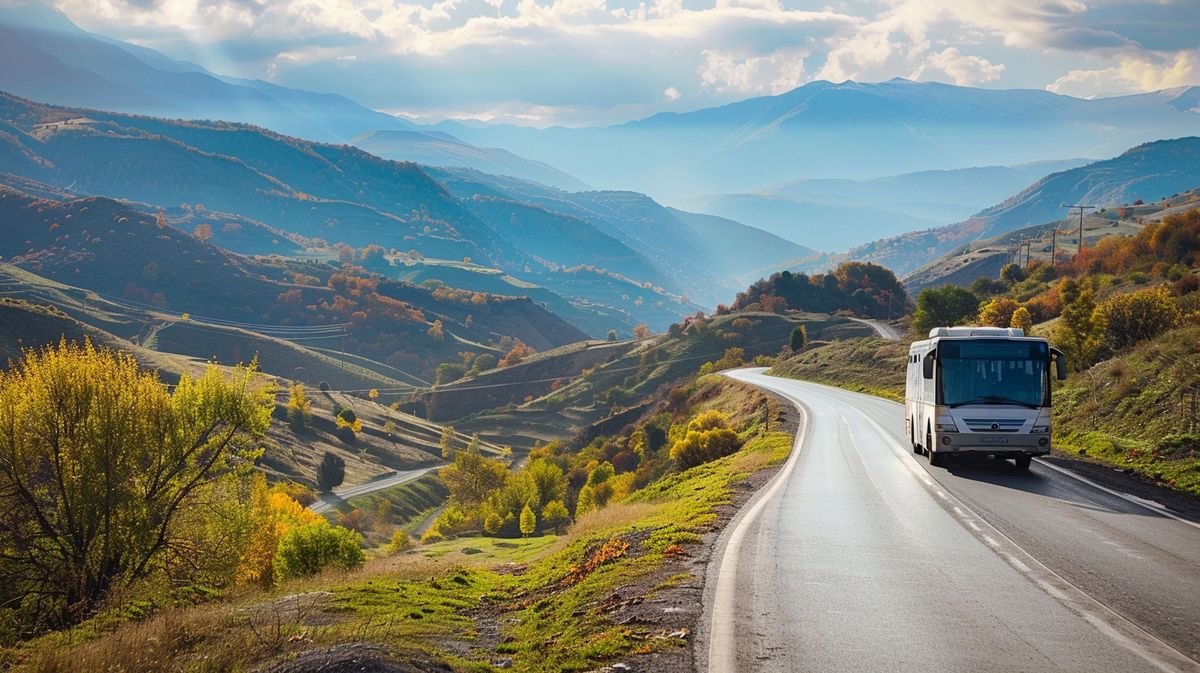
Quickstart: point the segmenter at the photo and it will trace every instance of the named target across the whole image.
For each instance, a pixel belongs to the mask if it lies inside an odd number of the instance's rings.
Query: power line
[[[1083,229],[1084,225],[1084,215],[1087,210],[1092,210],[1098,208],[1096,206],[1080,204],[1072,205],[1062,203],[1060,207],[1068,209],[1069,215],[1078,212],[1078,243],[1075,257],[1078,258],[1084,247]]]

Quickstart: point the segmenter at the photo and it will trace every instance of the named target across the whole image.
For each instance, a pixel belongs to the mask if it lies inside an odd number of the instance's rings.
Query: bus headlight
[[[1049,432],[1049,425],[1033,425],[1031,432],[1035,434],[1044,434]]]
[[[939,417],[935,423],[935,430],[940,433],[954,433],[958,432],[958,429],[953,418],[948,416],[944,417]]]

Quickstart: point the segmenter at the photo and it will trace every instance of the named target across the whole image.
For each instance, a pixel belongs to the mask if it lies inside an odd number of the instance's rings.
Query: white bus
[[[908,360],[905,410],[906,428],[915,453],[926,453],[932,466],[945,466],[948,456],[967,453],[991,455],[999,459],[1013,458],[1019,470],[1028,470],[1033,456],[1049,454],[1051,431],[1051,364],[1059,381],[1066,378],[1066,362],[1060,350],[1050,347],[1045,339],[1025,336],[1023,330],[1014,328],[944,327],[931,329],[928,339],[912,343]]]

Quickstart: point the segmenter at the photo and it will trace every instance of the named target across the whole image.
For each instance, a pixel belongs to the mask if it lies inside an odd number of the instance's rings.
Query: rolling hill
[[[966,287],[979,277],[997,278],[1003,265],[1015,261],[1022,244],[1028,243],[1028,260],[1048,262],[1054,255],[1060,263],[1078,249],[1077,220],[1057,221],[1014,230],[989,239],[968,243],[920,267],[902,280],[911,295],[926,287],[948,284]],[[1184,212],[1200,205],[1200,190],[1193,189],[1162,200],[1099,210],[1086,215],[1083,224],[1084,244],[1087,248],[1106,236],[1133,236],[1147,224],[1160,221],[1168,215]],[[1020,260],[1026,259],[1026,253],[1021,251]],[[1058,229],[1057,237],[1052,234],[1054,229]]]
[[[470,168],[493,174],[519,178],[566,190],[576,191],[589,189],[585,183],[547,164],[523,158],[501,148],[480,148],[464,142],[445,132],[405,130],[376,130],[357,136],[348,142],[377,156],[400,161],[408,161],[432,166]]]
[[[274,233],[320,248],[338,243],[360,248],[373,245],[419,253],[425,259],[474,261],[519,276],[581,305],[606,307],[611,319],[597,334],[616,328],[630,331],[638,322],[650,322],[660,329],[695,308],[674,298],[709,285],[709,276],[696,270],[690,277],[676,278],[671,268],[640,250],[622,249],[612,259],[624,263],[599,274],[594,268],[565,276],[560,269],[580,267],[579,253],[601,236],[584,223],[574,230],[582,239],[559,235],[553,241],[557,251],[574,257],[557,260],[544,249],[524,250],[540,240],[523,237],[522,221],[503,216],[486,221],[418,165],[385,160],[347,146],[324,145],[283,136],[256,127],[218,122],[182,122],[105,112],[52,107],[0,93],[0,170],[64,191],[100,195],[144,203],[199,224],[196,212],[217,213],[213,237],[239,253],[299,254]],[[255,237],[228,235],[226,217],[263,224]],[[653,294],[665,302],[653,310],[640,311]],[[586,293],[574,296],[580,274],[587,276]],[[646,299],[639,305],[632,289],[643,289]],[[530,216],[537,210],[516,205]]]
[[[61,284],[59,300],[43,296],[44,301],[69,307],[89,302],[109,304],[111,315],[89,322],[92,312],[73,313],[76,318],[125,337],[149,341],[156,332],[164,339],[180,330],[200,330],[171,349],[202,357],[249,357],[265,345],[251,341],[235,351],[246,332],[340,350],[368,357],[428,380],[439,363],[459,359],[461,351],[501,351],[504,342],[517,339],[540,351],[585,338],[584,334],[528,299],[413,285],[375,278],[348,276],[327,265],[252,260],[224,250],[170,225],[165,218],[101,196],[62,201],[39,198],[8,187],[0,187],[0,261]],[[40,283],[30,277],[7,288],[10,292],[32,292]],[[199,337],[215,330],[227,330],[218,344],[205,346]],[[196,324],[164,331],[164,323],[182,320]],[[374,375],[371,387],[391,384],[391,376]],[[276,373],[292,376],[290,368]]]
[[[1113,158],[1054,173],[1036,182],[1019,193],[956,224],[884,239],[853,248],[847,254],[849,259],[880,263],[901,274],[911,273],[924,263],[970,242],[992,238],[1030,225],[1060,220],[1067,214],[1062,204],[1087,204],[1099,207],[1110,207],[1133,203],[1139,200],[1154,201],[1195,188],[1200,182],[1200,137],[1187,137],[1148,143],[1132,148]]]

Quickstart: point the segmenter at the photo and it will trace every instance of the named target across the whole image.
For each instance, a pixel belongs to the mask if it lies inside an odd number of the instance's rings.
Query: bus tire
[[[1017,470],[1023,472],[1029,471],[1031,464],[1032,456],[1028,455],[1017,455],[1014,460]]]

